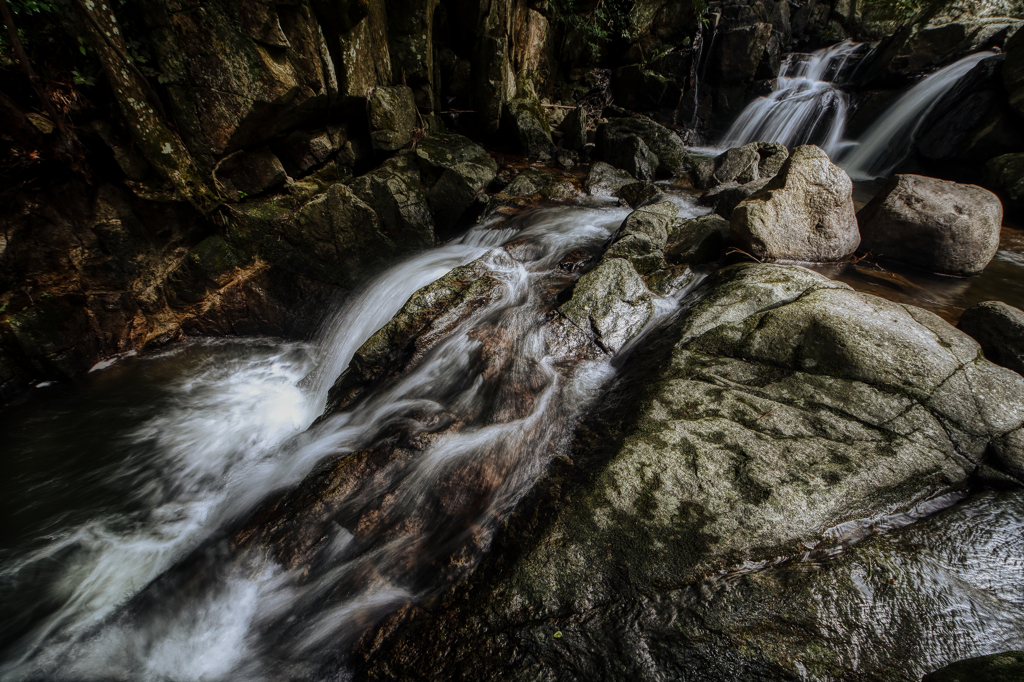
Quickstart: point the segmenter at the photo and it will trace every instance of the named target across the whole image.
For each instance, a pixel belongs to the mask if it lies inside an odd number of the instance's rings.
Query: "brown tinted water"
[[[857,291],[871,294],[903,304],[910,304],[929,310],[955,325],[964,311],[971,306],[984,301],[1001,301],[1015,307],[1024,309],[1024,229],[1017,225],[1004,223],[1001,232],[1000,247],[995,257],[979,276],[965,278],[940,275],[890,263],[877,263],[866,260],[855,262],[814,265],[809,268],[832,279],[846,283]],[[881,187],[880,183],[854,183],[854,200],[859,211]]]

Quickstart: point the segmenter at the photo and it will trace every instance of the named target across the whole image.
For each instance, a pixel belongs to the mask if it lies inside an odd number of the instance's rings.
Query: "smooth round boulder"
[[[815,146],[805,145],[796,148],[782,166],[778,174],[761,189],[739,203],[730,215],[732,245],[762,261],[792,260],[806,262],[832,262],[841,260],[854,252],[860,242],[852,193],[852,182],[847,174],[831,162],[823,150]]]
[[[1024,375],[1024,311],[998,301],[989,301],[974,305],[965,311],[959,320],[958,328],[976,340],[981,346],[986,358],[997,364]]]
[[[943,274],[966,276],[980,274],[998,250],[1003,207],[995,194],[980,187],[916,175],[894,175],[876,197],[857,214],[862,238],[861,250],[878,259],[896,262]]]

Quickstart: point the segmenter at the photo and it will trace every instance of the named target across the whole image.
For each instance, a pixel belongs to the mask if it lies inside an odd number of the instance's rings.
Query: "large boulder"
[[[740,249],[761,260],[793,260],[813,262],[839,261],[853,253],[860,242],[852,193],[852,182],[845,172],[833,164],[821,149],[809,145],[796,148],[775,177],[760,190],[738,204],[731,214],[732,243]]]
[[[273,144],[272,148],[284,165],[286,171],[294,178],[301,178],[319,166],[327,162],[337,153],[341,164],[348,167],[353,166],[356,160],[354,148],[344,129],[339,127],[329,127],[325,130],[314,131],[304,130],[297,130]]]
[[[714,63],[717,77],[722,84],[746,83],[757,75],[758,69],[768,47],[772,34],[772,25],[767,23],[756,23],[751,25],[725,31],[716,36],[716,49]]]
[[[404,152],[389,159],[376,169],[354,180],[350,185],[353,193],[368,205],[373,206],[381,220],[382,227],[387,235],[402,248],[412,250],[433,246],[435,242],[434,221],[422,182],[416,158],[411,152]]]
[[[582,276],[577,283],[572,298],[560,308],[561,315],[583,335],[593,335],[596,342],[604,352],[614,354],[643,329],[654,315],[654,305],[651,294],[644,282],[629,261],[621,258],[606,258],[593,270]]]
[[[876,258],[897,262],[940,273],[966,276],[980,273],[991,260],[998,249],[1003,207],[994,194],[980,187],[914,175],[894,175],[878,194],[857,215],[862,237],[861,249]]]
[[[794,679],[808,670],[849,674],[842,662],[825,667],[818,638],[796,627],[773,646],[747,646],[762,630],[737,625],[767,605],[786,602],[787,590],[750,590],[753,581],[772,581],[769,566],[817,547],[829,558],[836,542],[887,517],[897,519],[923,500],[967,486],[993,440],[1019,432],[1024,418],[1024,379],[978,358],[978,345],[931,313],[860,293],[799,267],[747,265],[722,270],[708,281],[703,300],[619,369],[620,383],[580,428],[576,443],[505,529],[503,547],[489,557],[472,578],[413,619],[371,667],[370,679],[466,677],[520,679],[605,679],[623,674],[666,680],[701,661],[672,653],[695,648],[694,635],[736,623],[733,634],[710,642],[712,679]],[[927,645],[913,639],[852,666],[873,679],[908,679],[886,671],[905,658],[905,647]],[[734,588],[757,600],[754,610],[735,598],[704,621],[700,611],[719,588],[725,595]],[[807,625],[815,631],[829,627],[806,594]],[[863,590],[863,582],[827,583],[827,590]],[[782,581],[805,574],[799,567]]]
[[[595,142],[598,157],[618,167],[624,167],[615,160],[631,158],[636,145],[635,138],[639,138],[657,159],[656,169],[657,175],[672,176],[688,165],[689,159],[684,144],[676,133],[645,117],[613,118],[598,127]]]
[[[675,223],[668,229],[668,237],[664,251],[666,260],[670,263],[684,263],[698,265],[718,261],[727,250],[730,234],[730,222],[718,215],[712,214]]]
[[[642,181],[650,181],[654,179],[659,163],[658,157],[651,151],[642,138],[630,135],[604,145],[604,151],[600,155],[614,166],[621,168]]]
[[[518,174],[501,192],[491,196],[484,213],[485,218],[497,213],[511,214],[534,206],[541,201],[547,200],[565,203],[577,198],[577,190],[571,181],[536,168],[530,168]]]
[[[436,229],[441,235],[457,224],[470,208],[480,193],[484,191],[497,175],[498,165],[483,148],[462,135],[446,134],[429,136],[419,141],[415,152],[423,183],[428,187],[426,197],[434,218]]]
[[[583,106],[578,106],[567,114],[557,128],[562,134],[561,142],[563,147],[580,153],[584,153],[587,142],[587,135],[589,124],[589,118]]]
[[[663,251],[668,239],[668,231],[678,214],[678,208],[674,203],[666,201],[634,210],[623,222],[612,238],[612,243],[605,253],[605,258],[623,258],[630,261],[636,271],[642,275],[646,275],[664,266],[664,256]]]
[[[176,3],[146,0],[140,15],[149,27],[148,43],[157,60],[173,117],[187,146],[200,161],[254,145],[325,114],[339,93],[334,66],[315,14],[307,4],[278,4],[252,0],[213,0],[186,12]]]
[[[360,285],[372,274],[401,253],[402,249],[386,232],[376,212],[347,185],[336,183],[323,192],[317,193],[295,208],[293,199],[289,197],[239,204],[231,208],[228,241],[234,249],[248,255],[256,255],[284,270],[351,290]]]
[[[507,102],[504,108],[503,123],[514,141],[517,149],[523,155],[529,157],[537,157],[542,154],[554,154],[554,145],[552,141],[550,127],[539,103],[534,97],[522,97]]]
[[[770,182],[770,178],[756,180],[740,185],[733,183],[726,183],[711,190],[701,197],[701,203],[713,207],[714,212],[728,221],[731,217],[732,213],[739,204],[762,189]]]
[[[1024,311],[998,301],[988,301],[971,306],[962,315],[958,323],[958,328],[976,340],[981,346],[987,359],[1024,375]]]
[[[219,162],[214,171],[214,178],[222,195],[234,201],[250,196],[261,194],[284,184],[288,176],[280,160],[268,148],[254,151],[239,151],[226,157]]]
[[[374,148],[387,152],[397,151],[411,142],[418,124],[418,113],[412,89],[404,85],[373,88],[367,98],[367,112],[371,140]]]

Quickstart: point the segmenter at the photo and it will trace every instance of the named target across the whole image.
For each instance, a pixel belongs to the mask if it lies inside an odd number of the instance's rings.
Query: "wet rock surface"
[[[857,214],[862,237],[861,249],[877,258],[890,260],[945,274],[970,275],[980,273],[995,255],[999,245],[999,236],[1002,219],[1002,207],[996,195],[980,187],[913,175],[895,175],[885,185],[876,197]]]
[[[802,146],[796,148],[782,166],[778,174],[761,189],[739,203],[731,213],[732,241],[736,247],[759,259],[776,260],[787,259],[812,262],[840,261],[854,252],[861,241],[852,196],[852,182],[845,172],[833,164],[822,150],[813,146]]]
[[[745,265],[724,269],[705,283],[704,297],[646,352],[632,357],[621,381],[579,431],[573,449],[512,519],[501,546],[470,580],[456,587],[430,609],[416,612],[384,647],[364,641],[367,678],[510,675],[514,679],[585,679],[635,671],[660,680],[689,669],[738,680],[792,674],[798,669],[829,676],[851,668],[893,681],[917,669],[905,652],[931,646],[931,636],[910,624],[865,658],[839,634],[834,647],[815,648],[824,621],[805,608],[821,599],[817,585],[826,584],[829,603],[857,602],[861,593],[849,582],[887,540],[874,540],[831,563],[823,577],[762,567],[723,592],[702,581],[732,567],[801,556],[851,532],[864,520],[913,511],[929,497],[964,489],[993,441],[1018,433],[1024,416],[1020,377],[979,358],[977,344],[930,313],[855,292],[799,267]],[[923,589],[888,579],[897,589]]]

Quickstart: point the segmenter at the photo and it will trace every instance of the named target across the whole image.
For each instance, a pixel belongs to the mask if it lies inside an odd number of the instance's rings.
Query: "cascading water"
[[[581,248],[596,252],[627,213],[624,209],[546,209],[504,224],[478,226],[459,243],[436,249],[394,267],[332,318],[317,345],[263,341],[193,345],[157,357],[127,361],[97,375],[129,371],[165,376],[167,363],[180,364],[150,409],[138,394],[124,398],[129,407],[98,406],[68,432],[128,411],[131,423],[105,447],[107,460],[92,477],[111,492],[70,516],[61,510],[45,516],[15,548],[3,548],[0,596],[6,617],[0,636],[6,651],[0,674],[4,680],[123,679],[200,680],[337,679],[346,646],[382,616],[433,593],[486,548],[496,523],[534,482],[571,434],[576,418],[613,371],[608,361],[559,361],[548,355],[544,316],[575,275],[557,266],[564,253]],[[415,291],[453,269],[474,260],[499,284],[484,304],[456,324],[402,375],[375,388],[354,406],[310,425],[323,411],[329,388],[363,342],[397,312]],[[296,499],[297,517],[276,519],[277,508],[264,502],[259,513],[278,521],[255,524],[260,529],[292,528],[286,543],[254,536],[239,526],[262,502],[306,479],[312,485],[336,484],[347,466],[362,466],[356,487],[327,495],[308,509]],[[678,299],[660,299],[662,316],[678,309]],[[706,211],[677,198],[690,217]],[[498,246],[516,237],[516,257]],[[68,489],[82,482],[69,473]]]
[[[845,41],[812,54],[791,54],[786,59],[779,75],[777,89],[769,96],[756,99],[747,106],[730,128],[723,140],[723,147],[734,147],[756,141],[779,142],[789,147],[805,144],[817,144],[831,155],[839,150],[844,131],[848,106],[848,96],[834,85],[850,59],[863,45],[849,41]]]
[[[930,75],[899,97],[865,133],[859,143],[841,158],[840,164],[854,179],[867,180],[888,176],[909,153],[921,124],[938,102],[966,75],[982,60],[995,54],[991,52],[981,52],[966,57]]]

